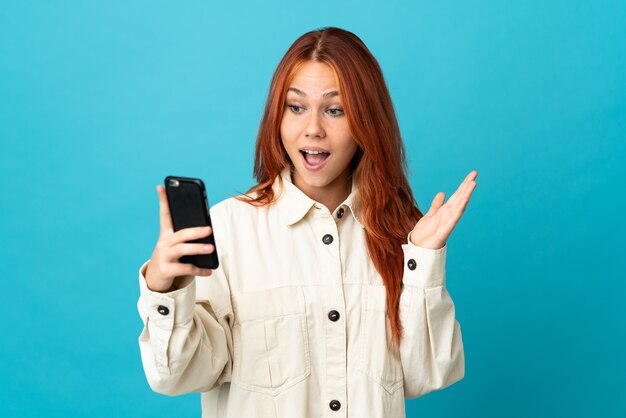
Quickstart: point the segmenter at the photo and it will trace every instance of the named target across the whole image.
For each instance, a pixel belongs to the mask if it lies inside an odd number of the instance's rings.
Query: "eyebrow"
[[[335,90],[324,93],[322,96],[324,98],[331,98],[337,96],[339,96],[339,92]],[[294,87],[290,87],[289,86],[288,91],[292,91],[297,94],[301,96],[306,97],[306,93]]]

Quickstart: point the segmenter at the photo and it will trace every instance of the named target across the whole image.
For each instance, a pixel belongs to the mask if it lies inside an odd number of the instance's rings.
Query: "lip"
[[[329,151],[320,147],[316,146],[304,146],[299,149],[299,151],[306,150],[316,151],[320,151],[330,153]]]
[[[322,163],[321,163],[317,165],[310,165],[306,160],[303,153],[299,152],[301,156],[302,161],[305,168],[310,171],[318,171],[322,169],[332,157],[330,154]],[[313,148],[307,148],[305,149],[324,151],[323,149],[315,149],[315,147],[311,147]]]

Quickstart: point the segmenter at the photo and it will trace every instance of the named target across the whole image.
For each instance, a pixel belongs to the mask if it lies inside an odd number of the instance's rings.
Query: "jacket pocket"
[[[283,287],[251,292],[233,293],[233,307],[235,314],[235,322],[233,326],[233,383],[245,389],[276,395],[308,377],[311,373],[308,333],[304,296],[301,288],[296,286]]]
[[[365,285],[363,291],[364,302],[361,313],[362,317],[360,330],[361,340],[359,366],[359,370],[368,376],[391,394],[403,386],[403,372],[400,358],[399,349],[392,346],[390,319],[387,314],[387,307],[385,287],[381,285]]]

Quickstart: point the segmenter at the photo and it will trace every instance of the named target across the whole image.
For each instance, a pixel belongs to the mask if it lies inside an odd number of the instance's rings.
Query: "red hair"
[[[273,76],[263,117],[261,121],[256,142],[254,176],[258,183],[245,193],[257,192],[257,197],[234,197],[255,206],[270,205],[275,199],[271,184],[284,168],[292,164],[282,144],[280,130],[288,87],[299,67],[307,61],[323,62],[333,68],[352,136],[359,147],[351,163],[353,180],[359,192],[361,213],[359,217],[365,228],[368,253],[385,286],[393,344],[398,345],[402,335],[402,330],[398,310],[404,267],[402,244],[406,243],[407,235],[423,215],[417,206],[406,176],[407,166],[404,147],[391,98],[378,63],[363,42],[354,33],[335,27],[326,27],[303,34],[290,47],[280,62]]]

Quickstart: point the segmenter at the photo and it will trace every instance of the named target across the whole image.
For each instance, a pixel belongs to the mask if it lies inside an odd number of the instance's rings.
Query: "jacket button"
[[[323,236],[323,240],[322,240],[324,244],[328,245],[332,243],[333,241],[333,236],[329,234],[327,234]]]
[[[414,259],[410,259],[408,262],[408,268],[411,270],[415,270],[415,269],[417,265],[416,261]]]
[[[332,400],[329,405],[331,410],[336,411],[338,411],[341,407],[341,406],[340,402],[336,400]]]
[[[339,312],[335,310],[331,310],[328,314],[328,318],[332,321],[334,322],[338,320],[340,317],[340,316]]]
[[[158,305],[157,311],[162,315],[167,315],[169,314],[169,310],[166,306],[160,305],[159,307]]]
[[[339,210],[337,212],[337,216],[338,218],[342,218],[344,214],[344,210],[343,208],[339,208]]]

